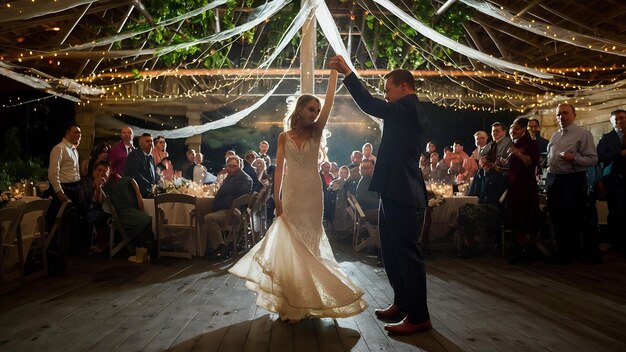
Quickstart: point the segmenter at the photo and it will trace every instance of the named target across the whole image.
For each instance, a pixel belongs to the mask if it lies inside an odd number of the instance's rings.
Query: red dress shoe
[[[384,309],[376,309],[375,314],[378,319],[387,322],[393,322],[393,323],[401,321],[406,315],[406,313],[400,309],[397,305],[393,304],[388,307]]]
[[[395,334],[400,334],[405,335],[412,334],[425,331],[431,329],[432,325],[430,320],[425,321],[417,324],[411,323],[407,317],[400,322],[392,324],[386,324],[384,329],[390,333]]]

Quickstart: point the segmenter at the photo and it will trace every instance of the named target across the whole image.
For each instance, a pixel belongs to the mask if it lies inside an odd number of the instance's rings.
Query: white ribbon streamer
[[[431,28],[426,26],[419,21],[404,12],[394,4],[387,0],[372,0],[376,3],[382,6],[392,13],[421,34],[432,40],[453,50],[466,56],[480,61],[490,66],[504,70],[524,72],[530,75],[545,79],[552,79],[553,75],[534,69],[515,64],[499,59],[492,57],[474,49],[461,44],[437,32]]]

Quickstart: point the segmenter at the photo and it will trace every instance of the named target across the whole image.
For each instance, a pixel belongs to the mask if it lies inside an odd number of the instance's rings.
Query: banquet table
[[[206,231],[204,231],[204,216],[211,212],[212,204],[215,197],[195,197],[196,201],[195,207],[188,204],[165,204],[163,210],[165,214],[166,218],[170,219],[172,223],[189,224],[189,212],[195,209],[198,230],[193,236],[190,246],[191,253],[195,256],[203,256],[205,252],[206,242]],[[152,217],[152,227],[156,235],[156,223],[154,199],[147,199],[143,199],[144,212]]]
[[[431,243],[439,243],[449,241],[449,235],[456,225],[458,215],[458,211],[461,206],[465,204],[478,204],[478,197],[470,196],[455,196],[451,197],[444,197],[444,202],[439,206],[432,209],[432,220],[430,230],[430,239]]]

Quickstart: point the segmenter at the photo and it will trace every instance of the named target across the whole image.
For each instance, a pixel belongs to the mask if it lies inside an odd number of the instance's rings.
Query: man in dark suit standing
[[[370,190],[380,193],[379,218],[379,232],[384,265],[394,293],[394,301],[388,308],[375,310],[376,316],[381,320],[391,322],[385,325],[385,329],[391,333],[410,334],[430,329],[431,325],[426,298],[426,281],[424,261],[419,242],[427,200],[425,185],[419,166],[419,160],[425,140],[423,135],[427,120],[415,93],[414,78],[410,72],[405,70],[395,70],[385,75],[385,100],[372,97],[341,56],[335,56],[329,60],[329,67],[345,75],[343,82],[357,104],[366,113],[384,120],[384,129],[378,153],[377,164],[371,180]]]
[[[152,136],[147,133],[143,133],[139,140],[139,144],[140,148],[133,150],[127,157],[124,170],[124,175],[133,178],[138,184],[142,197],[148,197],[152,192],[152,186],[158,183],[160,178],[158,173],[152,156],[153,142]]]
[[[608,218],[608,224],[613,242],[618,249],[622,251],[622,256],[626,257],[626,221],[624,215],[626,212],[626,139],[623,134],[626,130],[626,111],[622,110],[614,110],[610,116],[611,122],[614,128],[611,132],[604,134],[598,144],[597,148],[598,158],[603,164],[602,182],[604,186],[609,211]]]

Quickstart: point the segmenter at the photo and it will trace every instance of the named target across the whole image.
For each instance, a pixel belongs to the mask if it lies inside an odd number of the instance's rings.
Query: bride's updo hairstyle
[[[293,96],[288,97],[286,100],[288,108],[285,118],[284,123],[284,130],[287,131],[294,129],[298,122],[299,117],[298,110],[300,110],[312,100],[317,100],[321,107],[323,103],[316,97],[312,95],[308,94],[303,94],[297,98]]]

